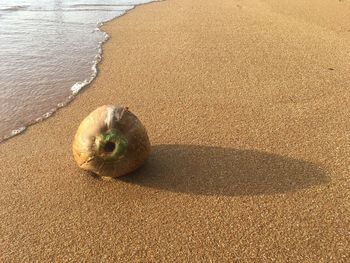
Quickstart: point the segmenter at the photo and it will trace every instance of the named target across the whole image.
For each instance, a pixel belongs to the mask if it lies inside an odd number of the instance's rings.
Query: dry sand
[[[79,95],[75,101],[46,121],[30,128],[27,132],[0,145],[1,170],[0,183],[0,262],[11,262],[147,262],[349,262],[350,212],[349,185],[350,135],[350,38],[349,1],[279,1],[275,0],[257,1],[218,0],[206,1],[171,0],[142,6],[103,27],[112,37],[104,47],[104,59],[100,66],[100,74],[94,83]],[[81,120],[96,107],[108,103],[126,105],[138,115],[148,129],[153,148],[152,156],[146,165],[137,172],[120,180],[100,181],[77,167],[71,155],[71,142]]]

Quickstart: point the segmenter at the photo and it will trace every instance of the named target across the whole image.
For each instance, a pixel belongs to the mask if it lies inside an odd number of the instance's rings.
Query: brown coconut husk
[[[73,144],[73,154],[76,161],[81,168],[92,172],[103,177],[118,177],[130,173],[142,165],[147,159],[150,153],[150,144],[146,129],[135,115],[129,111],[127,107],[122,107],[109,105],[105,105],[98,108],[87,116],[81,123],[76,133]]]

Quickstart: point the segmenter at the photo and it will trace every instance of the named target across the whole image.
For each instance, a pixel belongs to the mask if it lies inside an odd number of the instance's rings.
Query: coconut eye
[[[114,150],[116,146],[114,142],[107,142],[104,146],[103,148],[105,152],[109,153],[114,151]]]

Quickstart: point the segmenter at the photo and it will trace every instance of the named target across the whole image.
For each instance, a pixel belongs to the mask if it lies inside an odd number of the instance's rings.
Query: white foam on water
[[[21,127],[17,129],[16,129],[11,132],[11,136],[15,136],[15,135],[19,134],[25,130],[26,130],[26,127]]]
[[[88,85],[96,78],[98,71],[97,67],[98,63],[102,60],[102,45],[109,39],[109,35],[105,32],[104,33],[104,40],[100,42],[99,43],[98,53],[95,57],[95,59],[92,68],[91,67],[92,72],[90,78],[85,80],[84,81],[75,83],[71,88],[73,95],[75,95],[83,88]],[[99,23],[99,27],[98,26],[97,31],[101,31],[100,28],[103,24],[104,23]]]
[[[51,8],[27,5],[7,6],[0,6],[0,11],[3,11],[2,14],[6,14],[6,12],[14,11],[33,12],[42,12],[60,10],[60,12],[68,12],[89,11],[87,12],[104,11],[114,12],[117,14],[108,19],[104,19],[98,23],[93,32],[99,32],[103,33],[103,40],[98,42],[98,51],[92,63],[90,75],[88,78],[77,82],[70,87],[71,95],[67,96],[67,98],[57,104],[48,111],[40,116],[37,117],[30,121],[26,125],[13,129],[10,133],[0,137],[0,142],[10,138],[19,134],[26,130],[28,126],[44,120],[53,115],[58,109],[63,107],[73,100],[80,91],[94,80],[98,74],[98,64],[102,59],[102,45],[109,39],[109,35],[101,30],[101,25],[123,15],[136,6],[142,4],[153,2],[153,0],[141,0],[137,1],[117,0],[112,3],[101,4],[89,3],[84,3],[72,5],[68,5],[63,8]],[[69,23],[79,24],[79,20],[77,21],[65,21],[64,23],[68,25]],[[42,21],[51,22],[49,19],[42,18]],[[29,17],[28,20],[35,20],[35,17]],[[25,0],[24,3],[29,2],[35,0]],[[41,1],[46,1],[44,0],[39,0],[39,5]],[[90,2],[92,0],[84,0]],[[112,10],[108,9],[112,6]]]

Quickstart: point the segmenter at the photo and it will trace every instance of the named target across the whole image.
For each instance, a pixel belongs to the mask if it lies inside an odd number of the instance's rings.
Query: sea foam
[[[79,92],[93,81],[98,73],[98,64],[102,58],[102,46],[109,38],[108,34],[100,29],[103,24],[124,14],[138,5],[153,1],[147,0],[136,1],[122,0],[104,0],[97,3],[92,0],[78,0],[73,4],[68,0],[57,1],[53,0],[13,0],[10,6],[0,2],[0,55],[4,62],[0,66],[0,122],[0,141],[10,138],[26,130],[28,126],[44,120],[50,117],[60,108],[65,106],[76,97]]]

